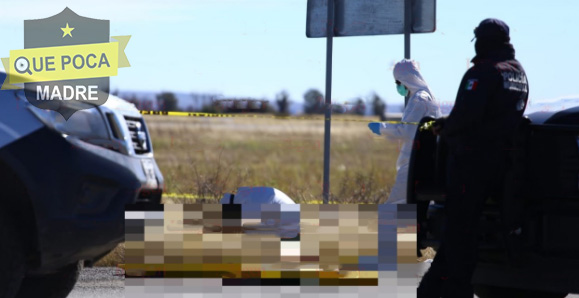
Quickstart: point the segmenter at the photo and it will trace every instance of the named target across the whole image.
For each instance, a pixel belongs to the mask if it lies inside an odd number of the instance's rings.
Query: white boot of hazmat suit
[[[429,116],[435,118],[440,118],[441,114],[439,106],[435,101],[433,94],[419,72],[416,62],[412,60],[404,59],[396,64],[393,71],[394,78],[407,88],[409,95],[409,99],[401,120],[403,122],[418,122],[424,117]],[[402,144],[396,166],[397,170],[396,180],[386,203],[399,204],[405,204],[406,200],[408,177],[408,170],[410,155],[412,150],[414,138],[418,125],[381,123],[380,130],[380,134],[384,135],[393,140],[399,140]]]

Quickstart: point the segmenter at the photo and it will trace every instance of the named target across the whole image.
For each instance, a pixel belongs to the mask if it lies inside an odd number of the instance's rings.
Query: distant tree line
[[[191,105],[184,109],[186,111],[198,111],[212,113],[276,113],[280,115],[289,115],[291,99],[287,91],[284,90],[277,93],[273,104],[266,99],[244,98],[241,99],[220,97],[213,94],[192,94],[191,96],[196,102],[201,101],[200,107],[195,108]],[[356,98],[349,102],[339,103],[332,103],[330,107],[333,114],[346,114],[365,115],[368,107],[371,106],[372,114],[380,117],[381,122],[386,120],[386,103],[375,93],[370,96],[366,103],[363,98]],[[181,109],[178,104],[178,100],[174,93],[170,92],[162,92],[155,95],[155,100],[150,99],[140,99],[134,94],[128,96],[124,96],[124,99],[134,104],[140,110],[175,111],[180,111]],[[303,94],[304,104],[304,114],[324,114],[326,107],[324,95],[318,89],[310,89]],[[119,91],[115,90],[111,94],[119,96]]]
[[[304,94],[304,112],[307,114],[324,114],[326,105],[324,96],[319,90],[311,89]],[[358,98],[350,102],[346,102],[342,104],[331,103],[332,113],[339,114],[350,114],[365,115],[367,106],[362,98]],[[375,93],[371,96],[370,103],[371,101],[373,115],[379,116],[381,121],[386,121],[386,103]]]
[[[242,99],[233,99],[223,98],[221,99],[214,99],[212,104],[217,112],[222,113],[269,113],[273,112],[273,108],[269,105],[269,101],[264,99],[259,100],[250,98]]]
[[[155,101],[149,98],[145,99],[139,99],[135,94],[120,96],[119,90],[115,90],[110,94],[121,97],[127,101],[134,104],[139,110],[169,111],[179,111],[178,101],[174,93],[170,92],[162,92],[156,95],[155,96]]]

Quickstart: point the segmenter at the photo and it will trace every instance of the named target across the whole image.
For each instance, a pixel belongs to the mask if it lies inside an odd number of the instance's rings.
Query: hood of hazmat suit
[[[441,117],[441,111],[433,95],[418,69],[416,62],[412,60],[404,59],[396,64],[393,71],[394,79],[400,81],[409,91],[409,99],[402,116],[401,122],[418,122],[424,117],[429,116],[435,118]],[[408,124],[401,124],[381,123],[380,133],[391,139],[400,141],[400,151],[397,163],[397,176],[395,186],[391,191],[388,203],[406,203],[406,192],[408,165],[413,144],[413,141],[418,125]]]
[[[231,194],[227,193],[223,196],[220,202],[222,204],[279,204],[296,204],[291,198],[281,191],[275,188],[271,187],[238,187],[237,194],[230,198]]]
[[[220,202],[222,204],[242,204],[242,215],[243,219],[254,218],[261,218],[261,223],[248,223],[243,225],[245,234],[267,234],[276,235],[282,238],[293,238],[299,235],[300,229],[300,205],[295,203],[291,198],[281,191],[272,187],[239,187],[235,195],[226,192]]]

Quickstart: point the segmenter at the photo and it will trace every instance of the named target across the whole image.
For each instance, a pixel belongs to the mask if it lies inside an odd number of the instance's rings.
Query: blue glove
[[[374,133],[378,135],[381,135],[380,130],[381,124],[379,123],[373,122],[368,124],[369,129]]]

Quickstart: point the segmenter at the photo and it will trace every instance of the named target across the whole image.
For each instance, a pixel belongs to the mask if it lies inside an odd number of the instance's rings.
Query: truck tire
[[[72,290],[78,279],[80,272],[83,267],[83,262],[79,261],[63,268],[57,272],[49,274],[29,276],[25,277],[21,285],[20,290],[15,298],[31,298],[35,297],[52,298],[65,298]]]
[[[5,213],[0,211],[0,298],[14,298],[19,289],[26,272],[26,259],[24,247],[24,242],[20,233],[18,233],[16,221],[10,219],[12,218]]]
[[[479,285],[474,285],[475,293],[479,298],[563,298],[567,296],[567,293],[558,293],[538,291],[510,288],[499,287],[487,285]]]

